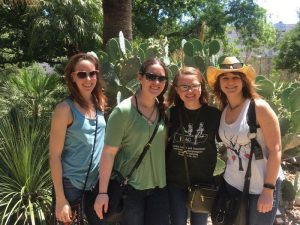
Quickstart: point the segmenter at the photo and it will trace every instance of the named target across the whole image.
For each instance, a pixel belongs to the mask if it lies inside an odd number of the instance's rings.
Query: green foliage
[[[225,163],[222,159],[218,158],[217,157],[217,161],[216,166],[214,172],[213,176],[214,174],[214,176],[219,175],[224,172],[225,167]]]
[[[296,27],[292,30],[286,33],[283,39],[280,44],[279,48],[279,52],[276,58],[275,57],[276,68],[279,69],[285,69],[291,72],[293,72],[300,73],[300,65],[299,61],[300,57],[300,22],[296,23]]]
[[[285,180],[282,181],[281,189],[282,199],[283,201],[287,201],[290,202],[295,200],[296,192],[292,183],[292,182],[289,181],[285,179]]]
[[[0,120],[0,209],[0,224],[49,224],[49,218],[51,206],[51,180],[48,162],[48,140],[49,122],[40,120],[33,121],[32,118],[27,118],[19,112],[15,111],[7,115]]]
[[[274,78],[269,79],[261,75],[256,77],[257,89],[258,93],[264,97],[278,116],[279,122],[282,138],[282,142],[283,160],[288,159],[294,157],[300,156],[300,135],[299,137],[300,129],[300,106],[299,102],[300,90],[299,83],[296,82],[294,83],[288,80],[282,81]]]
[[[172,74],[178,71],[177,65],[170,63],[168,48],[168,39],[162,39],[157,40],[153,39],[148,39],[141,43],[137,42],[132,44],[124,38],[121,32],[120,33],[119,38],[113,38],[108,41],[106,47],[106,52],[99,51],[98,54],[101,62],[105,78],[109,85],[107,86],[106,93],[109,98],[109,105],[112,107],[118,102],[133,94],[137,90],[138,86],[136,79],[136,77],[142,63],[149,58],[160,58],[169,68],[167,69],[170,77],[172,77]]]
[[[258,87],[257,88],[257,92],[261,95],[268,98],[271,97],[274,91],[274,86],[272,82],[270,80],[266,79],[259,79],[255,82],[258,82],[256,83]]]
[[[73,1],[65,0],[44,0],[31,3],[27,3],[24,1],[20,1],[20,4],[14,4],[12,0],[0,5],[0,23],[1,31],[0,40],[1,44],[0,53],[0,67],[7,63],[16,63],[37,61],[42,62],[57,63],[59,57],[73,54],[76,51],[88,51],[101,47],[102,15],[100,8],[101,0],[89,0],[85,1],[77,0]]]
[[[217,59],[216,56],[219,53],[220,49],[220,44],[217,40],[213,40],[208,42],[201,43],[200,40],[196,39],[192,39],[191,41],[183,41],[184,45],[183,46],[183,52],[184,54],[182,62],[180,62],[177,64],[183,63],[183,65],[198,68],[199,68],[204,74],[208,66],[213,65],[217,65],[220,60],[220,58],[224,59],[223,55]]]
[[[59,101],[65,94],[62,85],[61,77],[54,74],[50,75],[45,73],[45,71],[37,64],[31,65],[31,67],[20,69],[18,73],[10,76],[8,80],[6,80],[0,88],[0,108],[1,116],[7,114],[10,110],[14,108],[28,116],[35,118],[37,118],[40,116],[49,116],[53,108],[53,105]]]

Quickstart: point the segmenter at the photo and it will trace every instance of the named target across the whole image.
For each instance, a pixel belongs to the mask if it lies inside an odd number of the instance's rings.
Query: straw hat
[[[234,72],[238,72],[243,73],[250,82],[255,83],[256,72],[255,72],[253,67],[251,65],[243,66],[243,64],[235,57],[226,57],[222,63],[220,68],[209,66],[207,70],[207,77],[208,83],[211,88],[213,88],[218,76],[225,73]],[[222,68],[226,66],[226,69]]]

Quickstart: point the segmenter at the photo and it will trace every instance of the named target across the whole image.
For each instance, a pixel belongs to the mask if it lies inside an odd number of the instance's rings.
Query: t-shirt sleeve
[[[110,115],[107,123],[106,130],[105,138],[104,143],[107,145],[115,147],[119,147],[121,145],[127,120],[124,117],[124,112],[123,114],[119,107],[115,107],[115,108]]]

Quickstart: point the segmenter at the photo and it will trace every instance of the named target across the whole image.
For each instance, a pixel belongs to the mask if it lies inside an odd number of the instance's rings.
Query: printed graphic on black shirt
[[[201,154],[205,149],[204,145],[201,143],[205,143],[209,135],[205,133],[204,124],[203,122],[200,122],[198,126],[195,130],[194,128],[195,128],[192,123],[187,123],[187,127],[183,127],[183,129],[180,129],[174,133],[173,146],[173,150],[177,151],[177,155],[183,156],[184,146],[183,144],[185,140],[185,144],[187,149],[187,157],[194,158],[198,158],[199,154]]]

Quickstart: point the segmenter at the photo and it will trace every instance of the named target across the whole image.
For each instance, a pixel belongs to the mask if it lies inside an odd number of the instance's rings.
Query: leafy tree
[[[0,25],[2,29],[0,36],[0,41],[1,45],[0,52],[0,65],[7,63],[15,63],[36,61],[54,63],[56,62],[55,58],[72,54],[78,51],[89,51],[101,47],[102,16],[102,12],[99,8],[101,0],[88,0],[84,1],[78,0],[71,1],[67,0],[44,0],[35,2],[29,1],[10,1],[13,3],[0,3]]]
[[[260,7],[252,0],[200,0],[190,0],[185,2],[177,0],[163,0],[149,1],[135,0],[133,6],[133,25],[134,33],[137,37],[146,38],[150,36],[158,38],[160,36],[167,36],[171,44],[171,51],[179,48],[180,42],[183,38],[189,39],[198,37],[203,22],[207,25],[206,34],[206,39],[220,38],[226,44],[226,28],[228,25],[232,26],[241,34],[240,38],[243,43],[250,48],[264,45],[266,43],[271,44],[266,37],[264,42],[259,42],[266,32],[271,26],[265,21],[266,13],[264,9]],[[177,43],[177,46],[172,46],[172,43]]]
[[[0,101],[1,105],[0,110],[2,116],[8,113],[11,109],[16,109],[21,112],[26,116],[31,117],[35,120],[39,117],[49,117],[55,103],[59,101],[64,95],[65,97],[64,90],[61,79],[57,74],[47,75],[45,72],[39,65],[35,64],[33,66],[26,68],[20,69],[18,73],[13,75],[10,75],[8,80],[4,82],[0,88]]]
[[[275,59],[276,67],[278,69],[285,69],[291,72],[293,72],[300,73],[300,61],[299,63],[300,57],[300,22],[298,22],[295,28],[287,33],[285,35],[282,41],[281,41],[278,54]]]

